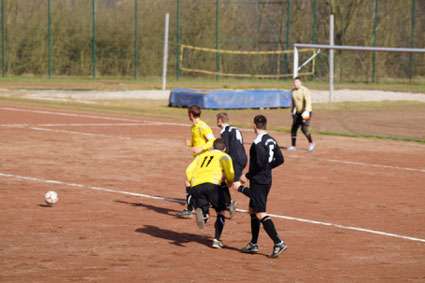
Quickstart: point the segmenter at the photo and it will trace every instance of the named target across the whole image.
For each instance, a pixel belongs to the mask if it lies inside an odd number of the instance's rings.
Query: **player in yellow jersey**
[[[201,107],[197,105],[190,105],[188,108],[188,114],[189,118],[192,123],[191,130],[191,140],[187,139],[186,141],[186,145],[193,148],[192,150],[194,157],[199,154],[206,151],[212,147],[215,139],[214,135],[210,127],[203,121],[202,121],[200,117],[201,113]]]
[[[192,123],[191,130],[191,140],[187,139],[186,141],[186,145],[192,148],[193,156],[195,157],[211,148],[215,139],[214,135],[210,127],[200,118],[201,114],[201,107],[198,105],[190,105],[188,108],[188,115],[189,119]],[[184,218],[190,218],[194,216],[193,209],[191,202],[191,186],[189,182],[185,180],[187,207],[187,208],[182,211],[177,213],[177,216]]]
[[[223,139],[219,138],[214,141],[214,149],[196,156],[190,165],[186,168],[186,176],[192,187],[192,201],[196,210],[196,222],[199,228],[204,228],[209,216],[209,209],[210,205],[217,211],[217,218],[215,224],[215,237],[212,244],[212,248],[223,248],[224,246],[220,238],[221,234],[223,230],[225,221],[226,199],[224,190],[220,187],[220,183],[225,180],[230,187],[234,180],[234,173],[233,162],[230,156],[224,152],[225,148],[225,144]]]

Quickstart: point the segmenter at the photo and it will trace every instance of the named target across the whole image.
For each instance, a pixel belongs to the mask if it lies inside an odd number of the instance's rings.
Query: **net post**
[[[294,46],[294,55],[293,72],[293,78],[297,77],[298,75],[298,50],[296,46]]]
[[[329,102],[332,103],[334,99],[333,100],[334,92],[333,86],[334,68],[334,49],[329,49],[329,68],[330,66],[329,75],[329,92],[330,90],[329,97]],[[329,33],[330,37],[330,44],[331,48],[334,46],[334,16],[332,13],[330,16],[330,29]]]
[[[166,13],[165,18],[165,23],[164,42],[164,46],[163,65],[162,84],[162,90],[165,90],[166,86],[166,77],[167,69],[168,51],[168,42],[169,24],[169,13]]]

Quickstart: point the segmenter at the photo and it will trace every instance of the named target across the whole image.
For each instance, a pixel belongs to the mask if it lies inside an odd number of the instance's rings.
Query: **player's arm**
[[[274,157],[271,165],[272,167],[272,169],[284,163],[284,158],[282,153],[279,147],[276,142],[276,144],[274,150]]]
[[[212,147],[215,140],[214,134],[209,126],[205,126],[202,130],[201,132],[203,136],[207,142],[202,146],[203,150],[207,150]]]
[[[294,115],[296,111],[294,98],[293,93],[294,89],[292,89],[291,94],[291,98],[292,102],[291,107],[291,114]]]
[[[220,162],[224,172],[228,185],[231,186],[234,180],[234,170],[232,158],[228,155],[224,156],[220,159]]]
[[[304,88],[304,97],[306,105],[305,111],[310,112],[312,111],[311,96],[309,90],[306,88]]]
[[[186,169],[186,177],[189,182],[191,182],[193,175],[193,173],[196,167],[198,156],[197,156],[189,165]]]

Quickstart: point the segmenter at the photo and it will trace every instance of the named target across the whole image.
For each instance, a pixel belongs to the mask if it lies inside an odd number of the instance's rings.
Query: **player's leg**
[[[301,124],[302,119],[300,114],[295,114],[293,117],[293,121],[291,129],[291,147],[287,148],[287,150],[295,150],[296,148],[297,131]]]
[[[249,199],[251,196],[250,188],[242,185],[238,187],[238,192],[240,192],[247,196]]]
[[[239,180],[242,175],[243,169],[245,168],[246,164],[239,164],[239,162],[234,161],[233,163],[235,175],[234,176],[234,181],[231,188],[236,190],[240,187],[241,183],[239,181]],[[228,209],[230,213],[230,217],[231,219],[234,215],[235,214],[238,203],[238,202],[231,199],[230,193],[229,191],[230,204],[228,208]]]
[[[224,227],[225,221],[225,215],[226,205],[225,201],[227,197],[225,195],[224,191],[220,188],[218,186],[214,187],[211,186],[209,189],[209,195],[208,193],[209,200],[212,206],[217,212],[217,216],[216,221],[214,226],[215,228],[215,236],[212,245],[213,248],[222,248],[225,246],[220,239]]]
[[[262,189],[262,185],[256,184],[253,182],[251,182],[251,186],[249,192],[250,192],[250,196],[249,211],[250,215],[251,233],[251,240],[242,250],[243,252],[248,253],[254,253],[258,252],[258,240],[261,223],[257,215],[257,211],[263,210],[264,205]]]
[[[236,212],[237,202],[232,200],[231,197],[229,188],[226,182],[222,182],[220,186],[220,189],[223,191],[226,205],[226,210],[228,210],[230,214],[229,218],[232,218]]]
[[[185,180],[186,194],[186,199],[187,209],[186,207],[183,211],[175,213],[178,214],[176,215],[182,218],[192,218],[194,215],[193,210],[192,197],[192,193],[191,195],[192,188],[188,180]]]
[[[235,189],[242,193],[248,197],[250,197],[250,195],[249,188],[245,186],[241,185],[241,184],[239,181],[240,177],[242,176],[243,170],[246,166],[246,162],[245,164],[241,164],[234,162],[235,180],[235,181],[232,186]]]
[[[258,251],[258,239],[261,225],[260,222],[256,216],[255,210],[251,207],[249,207],[250,220],[251,234],[251,240],[246,246],[242,248],[242,252],[247,253],[257,253]],[[251,200],[250,202],[250,206],[252,204]]]
[[[196,186],[192,188],[192,204],[194,205],[196,213],[196,222],[199,228],[203,229],[209,218],[209,210],[208,187],[208,183],[204,183]]]
[[[309,142],[309,146],[308,151],[312,151],[313,150],[315,145],[312,139],[311,135],[309,131],[309,127],[312,115],[312,112],[310,112],[310,115],[308,119],[302,121],[301,129],[304,135],[305,135]]]
[[[271,184],[266,185],[260,184],[262,185],[255,184],[256,192],[256,201],[252,203],[254,203],[254,208],[256,211],[256,216],[260,221],[269,237],[273,240],[274,244],[274,248],[272,253],[269,257],[276,257],[282,252],[286,249],[286,245],[280,238],[276,230],[273,222],[271,218],[266,214],[267,197],[271,187]]]
[[[220,187],[221,190],[223,191],[224,195],[223,195],[226,206],[227,208],[230,205],[231,201],[231,197],[230,193],[229,188],[226,182],[221,182]]]
[[[216,221],[214,226],[215,228],[215,237],[213,241],[212,247],[215,248],[223,248],[224,246],[224,245],[220,239],[224,226],[225,222],[225,218],[224,211],[219,211],[218,213],[217,211],[217,216]]]

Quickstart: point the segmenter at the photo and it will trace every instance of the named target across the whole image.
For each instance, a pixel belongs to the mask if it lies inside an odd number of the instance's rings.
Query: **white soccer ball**
[[[45,195],[44,199],[46,203],[50,205],[55,204],[58,200],[58,194],[54,191],[48,191]]]

